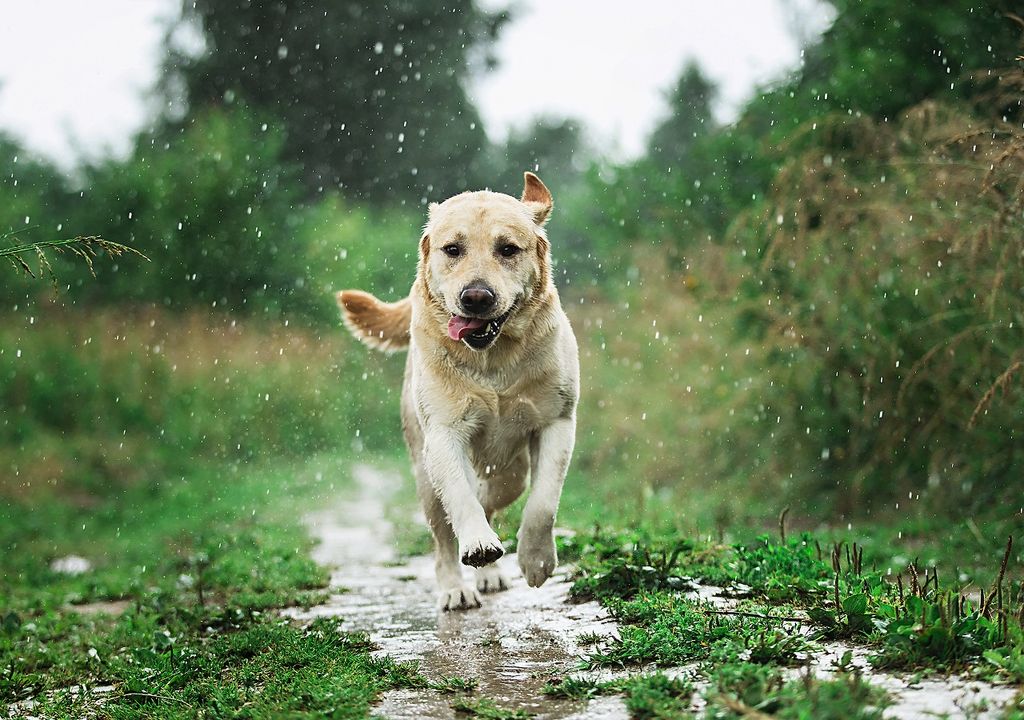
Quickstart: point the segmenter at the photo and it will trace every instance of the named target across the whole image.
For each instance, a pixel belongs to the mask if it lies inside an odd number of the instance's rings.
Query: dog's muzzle
[[[485,324],[462,336],[462,341],[475,350],[484,350],[495,342],[501,334],[502,329],[513,310],[510,310],[502,315],[486,322]]]

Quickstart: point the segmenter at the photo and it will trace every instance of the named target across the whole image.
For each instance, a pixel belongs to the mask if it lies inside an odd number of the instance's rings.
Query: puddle
[[[604,680],[623,675],[617,671],[580,672],[578,661],[590,651],[575,641],[581,633],[614,634],[615,626],[598,603],[566,604],[569,584],[564,569],[537,590],[525,586],[513,555],[499,561],[513,583],[508,591],[483,596],[483,609],[442,614],[436,606],[432,558],[418,557],[398,564],[391,542],[392,525],[385,510],[387,499],[400,490],[399,478],[363,464],[353,469],[357,487],[349,501],[333,510],[319,512],[307,520],[319,543],[313,557],[332,570],[331,586],[335,592],[325,604],[311,608],[287,610],[286,615],[299,619],[333,616],[343,618],[343,629],[368,633],[382,653],[402,661],[417,661],[424,675],[432,679],[453,676],[476,679],[479,693],[506,708],[524,710],[542,719],[625,720],[629,716],[621,697],[603,697],[585,701],[550,699],[540,692],[546,681],[572,674]],[[870,667],[866,648],[826,642],[808,665],[811,672],[824,678],[834,672],[834,665],[848,649],[866,679],[888,691],[894,703],[883,715],[896,720],[943,717],[999,718],[1017,694],[1017,688],[950,676],[919,679],[912,675],[877,673]],[[450,703],[461,695],[447,696],[431,690],[405,690],[387,692],[373,711],[373,717],[430,720],[466,717],[453,711]],[[720,610],[734,610],[737,600],[722,595],[722,588],[698,585],[689,596],[710,602]],[[666,674],[693,677],[694,665],[666,670]],[[692,710],[700,712],[704,705],[698,690]],[[794,677],[808,669],[792,670]]]
[[[305,610],[291,609],[286,614],[302,620],[332,615],[343,618],[343,629],[367,632],[383,653],[397,660],[418,660],[422,673],[433,680],[452,675],[477,680],[479,693],[504,707],[525,710],[541,718],[627,718],[621,699],[603,698],[588,702],[549,699],[540,692],[545,682],[576,671],[586,650],[575,641],[582,632],[608,634],[615,629],[598,603],[566,604],[569,585],[563,570],[538,589],[528,587],[519,572],[514,556],[504,557],[499,563],[512,580],[510,590],[484,596],[482,609],[443,613],[437,610],[433,563],[430,557],[418,557],[397,565],[390,541],[391,529],[383,504],[386,497],[399,488],[397,479],[366,466],[357,466],[354,472],[358,489],[351,501],[331,512],[320,512],[309,519],[311,530],[320,542],[314,557],[332,568],[332,588],[343,589],[322,605]],[[450,704],[454,698],[431,690],[407,690],[387,692],[374,710],[374,717],[439,719],[458,717]],[[348,519],[353,526],[337,527]]]

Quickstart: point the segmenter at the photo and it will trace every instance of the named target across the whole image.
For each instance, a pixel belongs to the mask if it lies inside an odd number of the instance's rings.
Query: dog
[[[495,512],[511,504],[525,491],[528,476],[531,486],[518,532],[518,564],[529,587],[539,587],[552,575],[558,563],[553,530],[563,484],[574,446],[579,383],[577,342],[552,280],[550,246],[544,227],[553,208],[552,194],[536,175],[526,171],[521,199],[491,191],[466,192],[429,206],[428,220],[420,239],[416,277],[408,297],[390,304],[357,289],[336,293],[345,326],[365,345],[388,352],[408,349],[401,400],[402,423],[422,506],[433,536],[440,608],[447,611],[480,607],[481,594],[506,590],[510,584],[496,563],[505,551],[490,523]],[[460,563],[476,568],[476,583],[465,584]]]

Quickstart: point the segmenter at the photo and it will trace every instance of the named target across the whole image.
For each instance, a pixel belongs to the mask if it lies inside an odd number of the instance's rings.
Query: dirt
[[[629,716],[621,697],[605,697],[584,701],[552,699],[541,694],[544,682],[571,674],[584,676],[579,663],[589,650],[576,642],[581,633],[615,634],[615,625],[598,603],[568,604],[567,568],[563,568],[539,590],[526,587],[512,555],[500,561],[513,581],[510,590],[484,596],[484,606],[478,610],[444,613],[437,609],[432,560],[422,556],[399,562],[392,547],[393,528],[385,508],[402,484],[396,476],[362,464],[354,468],[357,489],[342,505],[307,518],[311,531],[318,540],[315,560],[331,568],[333,593],[327,603],[312,608],[287,610],[289,616],[301,619],[329,616],[342,617],[344,629],[367,632],[382,653],[399,660],[418,661],[422,673],[435,681],[450,675],[477,680],[477,693],[506,708],[524,710],[539,718],[624,719]],[[868,680],[885,688],[895,703],[884,713],[887,718],[969,717],[995,720],[1016,695],[1016,688],[955,677],[918,678],[872,671],[867,661],[867,649],[831,643],[809,661],[810,672],[827,677],[835,663],[850,649],[854,666],[860,667]],[[464,717],[452,708],[453,696],[426,689],[387,692],[373,712],[375,717],[433,719]],[[720,596],[718,587],[699,587],[698,596],[726,609],[731,601]],[[680,668],[668,672],[692,677],[692,668]]]

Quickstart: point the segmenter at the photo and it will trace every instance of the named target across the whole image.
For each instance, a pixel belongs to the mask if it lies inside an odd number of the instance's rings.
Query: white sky
[[[492,138],[502,138],[509,126],[527,124],[536,114],[566,115],[582,119],[605,152],[630,155],[641,151],[645,136],[665,110],[664,95],[688,58],[696,59],[721,87],[721,115],[727,119],[756,85],[771,81],[799,62],[798,32],[811,33],[824,29],[830,15],[817,0],[637,0],[631,4],[609,0],[517,0],[515,20],[506,27],[497,49],[499,69],[475,82],[474,95]],[[151,106],[145,95],[156,78],[164,20],[178,11],[179,0],[5,0],[0,19],[0,127],[33,149],[70,168],[79,158],[126,152],[132,134],[144,124]],[[504,4],[498,0],[486,0],[487,6]]]

